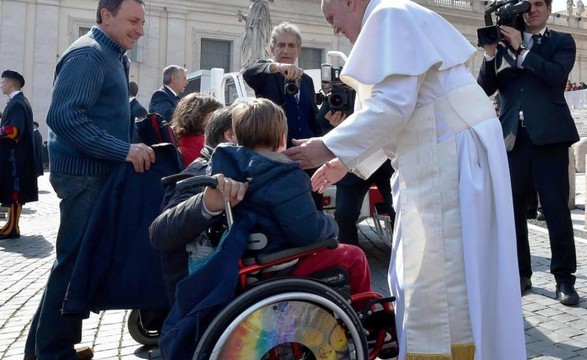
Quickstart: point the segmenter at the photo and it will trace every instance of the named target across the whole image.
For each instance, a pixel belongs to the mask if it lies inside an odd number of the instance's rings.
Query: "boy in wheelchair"
[[[294,247],[301,247],[337,236],[338,230],[335,220],[317,209],[311,195],[310,183],[307,174],[294,162],[280,152],[286,149],[287,129],[287,121],[282,109],[269,100],[259,98],[238,104],[232,110],[234,131],[239,146],[223,144],[217,147],[211,159],[210,169],[212,174],[223,174],[225,178],[248,183],[248,189],[245,199],[241,205],[256,214],[256,224],[254,230],[259,231],[267,237],[267,244],[257,252],[262,255]],[[299,260],[290,274],[296,276],[306,276],[333,268],[342,268],[348,275],[351,295],[371,291],[371,281],[370,270],[364,253],[360,248],[352,245],[339,244],[337,248],[324,250],[317,255],[309,256]]]
[[[338,228],[334,220],[316,209],[310,190],[310,180],[300,167],[279,152],[285,149],[287,124],[283,111],[267,99],[254,99],[244,103],[237,104],[232,110],[233,126],[239,146],[220,144],[215,150],[210,161],[209,171],[218,181],[218,189],[205,188],[217,197],[215,204],[219,201],[232,200],[235,221],[226,238],[222,240],[212,255],[203,261],[204,265],[178,284],[176,301],[163,329],[160,347],[164,358],[174,359],[185,358],[194,352],[194,338],[200,347],[208,342],[206,337],[220,310],[230,309],[234,295],[234,276],[227,282],[228,273],[238,271],[232,263],[243,256],[247,245],[243,245],[243,228],[247,244],[250,232],[262,232],[268,240],[263,248],[255,250],[257,257],[293,248],[303,247],[336,237]],[[303,257],[288,271],[288,275],[306,277],[338,267],[348,274],[351,295],[357,294],[359,301],[353,301],[351,309],[361,310],[368,301],[382,296],[372,293],[369,266],[362,250],[356,246],[340,244],[335,249],[321,249]],[[394,328],[393,317],[384,319],[386,328]],[[215,209],[205,209],[214,217],[220,217],[222,212]],[[386,337],[378,339],[380,352],[382,342],[390,343]],[[250,224],[241,220],[248,219],[252,213],[254,218]],[[242,194],[243,187],[234,184],[245,184],[246,194]],[[233,192],[236,188],[242,192],[238,195]],[[361,294],[368,294],[364,299]]]

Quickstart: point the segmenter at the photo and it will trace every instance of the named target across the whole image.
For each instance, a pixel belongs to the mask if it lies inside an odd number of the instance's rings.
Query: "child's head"
[[[232,107],[225,107],[215,111],[211,116],[205,128],[205,144],[214,148],[220,144],[220,143],[231,142],[235,143],[234,132],[232,125]]]
[[[170,125],[177,137],[201,134],[205,132],[205,127],[210,115],[216,110],[224,106],[217,99],[212,96],[200,93],[190,93],[179,101],[174,111]]]
[[[238,145],[253,149],[267,149],[273,151],[282,151],[286,148],[287,126],[286,116],[281,108],[268,99],[256,98],[235,105],[232,112],[233,118],[233,126]]]

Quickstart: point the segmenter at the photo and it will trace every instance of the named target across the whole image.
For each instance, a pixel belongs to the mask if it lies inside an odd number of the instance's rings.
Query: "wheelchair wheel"
[[[141,318],[140,311],[135,309],[131,311],[127,321],[127,326],[130,334],[133,339],[138,343],[147,346],[157,346],[158,344],[160,333],[158,330],[152,330],[146,329],[143,325]]]
[[[366,338],[357,314],[344,298],[331,288],[313,280],[298,278],[288,278],[263,283],[245,292],[225,308],[212,322],[203,335],[198,345],[193,359],[226,359],[261,360],[294,359],[341,359],[364,360],[368,359]]]

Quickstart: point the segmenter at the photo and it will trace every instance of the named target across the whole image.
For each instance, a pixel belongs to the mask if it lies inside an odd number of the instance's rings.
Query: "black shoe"
[[[521,295],[523,295],[532,288],[532,283],[530,279],[526,277],[522,276],[520,277],[520,281]]]
[[[542,212],[538,212],[537,217],[536,215],[536,220],[543,221],[545,221],[545,217],[543,213]]]
[[[560,303],[564,305],[571,306],[577,305],[579,302],[579,296],[575,289],[573,285],[568,283],[561,283],[556,285],[556,296]]]
[[[4,234],[0,233],[0,240],[11,239],[21,238],[20,237],[20,233],[16,232],[17,231],[13,231],[7,234]]]
[[[93,355],[93,351],[90,347],[86,346],[83,346],[76,349],[76,356],[78,359],[85,360],[89,360],[93,359],[94,353]],[[37,356],[35,355],[29,354],[25,354],[23,360],[37,360]]]

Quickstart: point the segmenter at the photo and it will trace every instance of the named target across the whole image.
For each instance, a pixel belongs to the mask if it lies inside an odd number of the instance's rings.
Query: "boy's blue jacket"
[[[305,245],[337,236],[338,227],[332,218],[316,210],[310,191],[310,181],[305,172],[301,170],[298,164],[290,161],[283,155],[275,153],[268,153],[264,155],[243,147],[221,144],[213,153],[209,170],[213,174],[221,173],[225,176],[241,182],[249,182],[249,187],[244,200],[233,209],[235,222],[227,237],[223,240],[214,253],[205,260],[198,269],[177,285],[176,294],[176,301],[163,327],[163,333],[159,345],[165,359],[191,359],[202,334],[217,313],[235,297],[238,278],[238,262],[246,249],[250,232],[262,232],[268,237],[268,245],[260,253],[269,253],[293,247]],[[198,359],[206,359],[209,354],[198,354]]]
[[[222,144],[214,151],[211,161],[211,174],[221,173],[225,176],[243,182],[250,182],[246,197],[247,207],[254,209],[256,217],[256,226],[254,230],[264,233],[270,241],[262,253],[269,253],[293,247],[304,246],[315,242],[337,237],[338,229],[336,222],[329,216],[316,209],[311,193],[311,186],[309,176],[300,168],[298,163],[290,161],[285,155],[273,152],[260,153],[247,148],[228,144]]]

